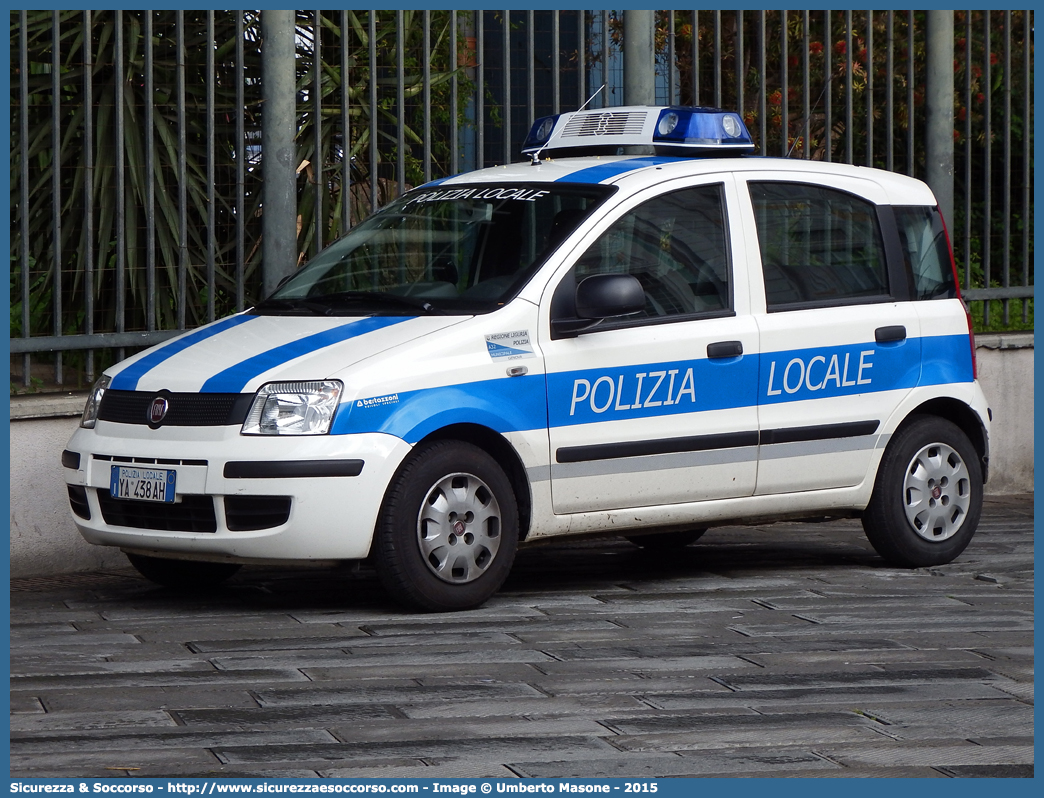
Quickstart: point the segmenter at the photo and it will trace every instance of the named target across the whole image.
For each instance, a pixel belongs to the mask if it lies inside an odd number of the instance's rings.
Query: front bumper
[[[63,462],[74,522],[87,542],[179,557],[267,561],[348,560],[366,558],[387,485],[411,447],[404,440],[385,434],[303,436],[283,438],[239,435],[239,427],[172,427],[159,429],[100,421],[94,430],[79,429],[70,440]],[[176,504],[112,499],[109,494],[110,473],[113,465],[140,465],[177,471]]]

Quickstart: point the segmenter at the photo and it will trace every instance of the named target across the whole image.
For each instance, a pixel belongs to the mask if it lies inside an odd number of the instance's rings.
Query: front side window
[[[846,301],[872,301],[876,298],[886,298],[889,294],[885,256],[876,210],[872,204],[847,193],[814,185],[777,182],[751,182],[749,188],[754,210],[765,280],[767,306],[769,311],[820,304],[836,304]]]
[[[422,188],[404,195],[327,247],[252,312],[266,314],[381,315],[411,315],[421,312],[466,314],[490,312],[510,301],[554,249],[614,190],[600,185],[570,186],[513,183],[500,185],[457,185]]]
[[[937,210],[931,207],[910,206],[894,208],[903,254],[907,268],[914,278],[915,295],[917,299],[950,298],[957,295],[949,247],[942,221]]]
[[[681,316],[704,312],[725,310],[731,307],[728,252],[722,186],[708,185],[671,192],[647,201],[615,222],[577,261],[571,276],[577,284],[590,275],[614,273],[632,274],[642,285],[646,296],[645,317]]]

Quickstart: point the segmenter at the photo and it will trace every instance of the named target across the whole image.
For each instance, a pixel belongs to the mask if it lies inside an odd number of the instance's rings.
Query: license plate
[[[154,468],[118,466],[113,465],[111,469],[110,482],[110,493],[113,498],[169,503],[175,503],[176,471],[171,469],[158,469]]]

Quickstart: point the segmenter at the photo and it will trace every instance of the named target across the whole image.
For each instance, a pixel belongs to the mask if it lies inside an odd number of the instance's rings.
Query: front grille
[[[92,454],[92,459],[105,462],[141,464],[161,465],[208,466],[208,460],[189,459],[137,457],[110,455]]]
[[[275,496],[226,496],[224,501],[227,528],[231,531],[250,531],[270,528],[282,525],[288,520],[291,507],[291,497]]]
[[[91,520],[91,513],[85,488],[81,486],[67,485],[68,495],[72,511],[77,516],[86,520]]]
[[[109,525],[152,530],[203,533],[214,533],[217,529],[213,498],[209,496],[185,495],[177,503],[156,503],[112,498],[109,489],[98,489],[98,498],[105,523]]]
[[[601,136],[637,135],[642,133],[648,112],[607,112],[596,112],[574,115],[566,124],[561,134],[561,138],[576,137]]]
[[[254,394],[226,393],[164,393],[163,396],[168,399],[168,410],[161,426],[210,426],[239,425],[244,421],[254,398]],[[99,420],[119,423],[148,425],[150,405],[160,392],[110,390],[104,392],[99,412]]]

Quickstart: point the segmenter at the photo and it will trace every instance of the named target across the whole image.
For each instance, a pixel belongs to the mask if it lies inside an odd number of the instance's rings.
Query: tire
[[[648,551],[671,551],[685,547],[697,541],[708,530],[700,528],[685,530],[638,535],[625,536],[628,541]]]
[[[501,587],[511,568],[517,548],[519,527],[517,501],[506,473],[489,454],[473,445],[457,441],[441,441],[420,449],[405,462],[389,487],[375,530],[374,553],[375,568],[386,590],[400,602],[412,608],[440,612],[478,608]]]
[[[935,416],[915,416],[894,435],[882,459],[871,500],[863,516],[864,531],[875,550],[891,564],[903,567],[925,567],[949,563],[962,553],[973,537],[981,514],[983,491],[981,463],[977,452],[966,435],[953,423]]]
[[[126,555],[132,566],[143,576],[154,583],[172,588],[185,589],[213,587],[227,580],[240,569],[241,565],[234,563],[220,563],[170,559],[127,553]]]

